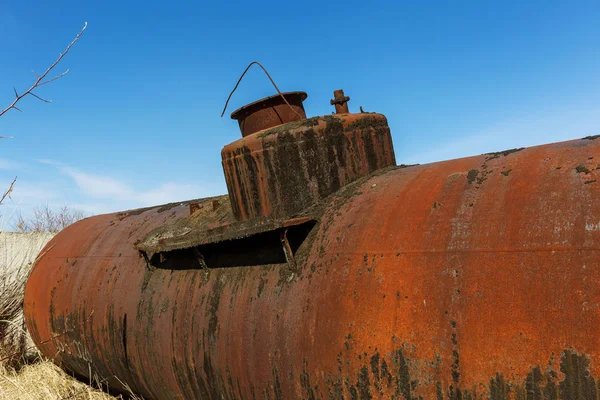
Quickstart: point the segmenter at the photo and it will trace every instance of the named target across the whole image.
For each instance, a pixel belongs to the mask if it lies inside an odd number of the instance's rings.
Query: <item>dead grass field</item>
[[[81,382],[71,377],[50,361],[39,361],[29,365],[25,365],[17,372],[12,368],[5,365],[0,365],[0,399],[13,400],[81,400],[85,399],[92,400],[108,400],[121,399],[122,397],[114,397]]]

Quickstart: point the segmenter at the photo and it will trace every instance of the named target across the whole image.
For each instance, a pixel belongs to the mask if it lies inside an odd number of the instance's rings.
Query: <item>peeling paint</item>
[[[593,223],[586,223],[585,228],[586,231],[591,231],[589,232],[596,231],[600,231],[600,222],[599,222],[595,224]]]

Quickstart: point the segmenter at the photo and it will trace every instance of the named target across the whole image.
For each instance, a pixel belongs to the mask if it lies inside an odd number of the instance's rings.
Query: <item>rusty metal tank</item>
[[[338,114],[297,120],[257,130],[223,149],[222,156],[229,195],[189,201],[92,217],[76,223],[57,235],[41,253],[26,286],[25,313],[27,327],[41,352],[69,371],[83,377],[96,376],[117,391],[126,383],[133,391],[149,399],[597,399],[600,394],[600,142],[594,137],[422,165],[396,166],[387,120],[382,114],[348,113],[343,93],[337,95]]]

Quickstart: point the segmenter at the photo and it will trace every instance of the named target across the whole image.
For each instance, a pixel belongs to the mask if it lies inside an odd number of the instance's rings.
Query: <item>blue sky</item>
[[[222,107],[237,78],[250,61],[257,60],[265,65],[282,91],[304,90],[309,96],[305,103],[308,116],[330,114],[332,91],[342,87],[351,98],[351,112],[359,108],[386,114],[392,131],[398,163],[423,163],[576,138],[600,132],[600,2],[550,1],[415,1],[279,2],[52,1],[0,1],[0,109],[12,101],[14,85],[19,91],[28,87],[35,78],[31,71],[43,72],[88,21],[88,30],[56,70],[70,69],[68,76],[39,90],[39,94],[54,100],[48,105],[29,97],[21,103],[22,114],[13,110],[0,119],[0,134],[16,137],[0,140],[0,188],[19,176],[12,198],[0,211],[6,215],[19,208],[26,216],[35,205],[68,206],[94,214],[218,194],[226,192],[220,161],[220,148],[240,137],[236,122],[227,118],[231,110],[275,92],[261,70],[252,68],[234,95],[225,118],[220,118]]]

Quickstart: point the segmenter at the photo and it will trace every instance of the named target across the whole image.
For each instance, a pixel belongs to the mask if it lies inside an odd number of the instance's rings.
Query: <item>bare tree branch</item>
[[[2,196],[0,199],[0,206],[7,197],[10,198],[10,196],[13,190],[14,185],[17,179],[17,177],[14,178],[14,179],[7,190],[6,191]]]
[[[44,80],[49,73],[54,69],[75,43],[76,43],[87,28],[87,21],[81,30],[72,42],[68,45],[66,49],[42,75],[37,77],[37,78],[33,85],[27,90],[19,95],[14,87],[13,89],[16,97],[11,104],[0,112],[0,117],[10,110],[13,109],[21,111],[16,105],[23,98],[30,94],[39,99],[46,102],[50,102],[50,100],[43,99],[32,93],[33,90],[41,86],[61,78],[69,72],[68,69],[64,72],[48,80]]]
[[[41,204],[43,205],[33,208],[33,213],[30,217],[26,218],[23,217],[19,211],[17,214],[17,219],[14,225],[17,231],[24,232],[51,232],[55,233],[60,231],[66,227],[79,220],[84,218],[84,214],[79,211],[71,209],[65,206],[59,209],[53,209],[47,204]]]
[[[46,81],[40,83],[38,86],[41,86],[47,84],[56,80],[63,77],[64,76],[71,71],[68,69],[59,75]]]
[[[53,101],[51,100],[44,99],[35,94],[36,93],[31,92],[30,94],[36,98],[42,101],[47,103],[51,103]]]

